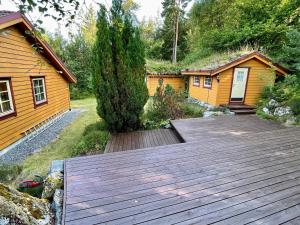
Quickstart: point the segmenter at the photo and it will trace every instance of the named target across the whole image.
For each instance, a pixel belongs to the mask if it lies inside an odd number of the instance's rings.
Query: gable
[[[30,42],[36,45],[40,46],[40,52],[57,70],[63,76],[64,76],[67,81],[71,83],[76,83],[76,79],[74,75],[73,75],[59,58],[50,47],[47,43],[42,40],[37,36],[33,37],[29,35],[25,38]],[[13,12],[5,16],[0,17],[0,35],[5,35],[5,31],[10,28],[14,27],[18,28],[20,32],[25,33],[25,31],[32,31],[33,27],[26,17],[21,14],[22,13],[17,12]]]

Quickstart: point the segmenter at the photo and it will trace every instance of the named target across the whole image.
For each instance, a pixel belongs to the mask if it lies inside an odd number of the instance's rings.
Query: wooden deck
[[[187,143],[176,144],[137,150],[76,158],[66,160],[65,167],[65,186],[64,221],[66,225],[117,224],[121,225],[130,224],[228,224],[268,224],[272,225],[281,224],[300,224],[300,128],[291,128],[285,129],[277,124],[261,120],[255,117],[244,116],[230,118],[220,117],[213,119],[173,121],[173,125],[182,133]],[[211,131],[217,129],[215,133]]]
[[[106,146],[105,153],[109,153],[122,151],[131,150],[161,146],[173,144],[181,143],[181,141],[176,134],[174,130],[170,129],[156,129],[154,130],[149,130],[133,132],[116,134],[112,136]]]

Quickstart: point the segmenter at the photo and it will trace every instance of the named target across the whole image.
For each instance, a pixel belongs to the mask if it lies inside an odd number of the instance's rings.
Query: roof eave
[[[49,45],[43,41],[38,37],[36,37],[36,39],[43,48],[44,50],[45,48],[45,52],[44,54],[49,57],[48,60],[61,70],[62,70],[63,74],[62,75],[67,78],[68,82],[72,83],[76,83],[77,81],[76,77],[71,73],[60,59],[56,55]],[[23,28],[27,29],[27,30],[31,31],[33,30],[33,26],[27,18],[19,12],[15,12],[10,14],[6,16],[0,17],[0,30],[17,24],[21,24]]]

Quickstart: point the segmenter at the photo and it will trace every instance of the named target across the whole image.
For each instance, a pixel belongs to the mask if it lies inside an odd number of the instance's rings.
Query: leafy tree
[[[63,19],[67,20],[67,25],[69,25],[73,20],[78,10],[80,5],[80,1],[78,0],[13,0],[14,3],[18,6],[20,11],[25,14],[25,13],[32,12],[37,9],[40,13],[42,13],[44,17],[51,17],[56,20],[59,21]],[[42,22],[42,20],[36,20],[37,24],[35,25],[40,25]]]
[[[99,116],[105,120],[108,126],[111,131],[124,131],[138,129],[140,125],[140,118],[145,104],[148,98],[147,89],[145,82],[145,70],[144,47],[140,38],[139,29],[133,25],[131,12],[125,12],[122,6],[122,0],[114,0],[109,14],[102,4],[98,14],[97,29],[98,27],[96,42],[94,48],[94,58],[93,62],[94,76],[94,85],[98,105],[97,109]]]
[[[279,63],[286,65],[291,71],[293,73],[298,75],[298,76],[300,80],[300,34],[299,30],[293,30],[288,31],[287,33],[287,40],[285,44],[283,46],[281,50],[278,54],[278,59]]]

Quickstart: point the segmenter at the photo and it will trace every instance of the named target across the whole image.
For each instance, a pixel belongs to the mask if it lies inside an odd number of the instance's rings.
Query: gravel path
[[[61,119],[57,121],[49,127],[44,131],[32,139],[28,141],[21,143],[0,157],[0,164],[11,164],[18,163],[26,159],[26,157],[35,152],[38,152],[39,150],[47,145],[57,139],[59,135],[62,130],[76,119],[83,111],[84,110],[78,109],[73,109],[73,110],[66,113]]]

